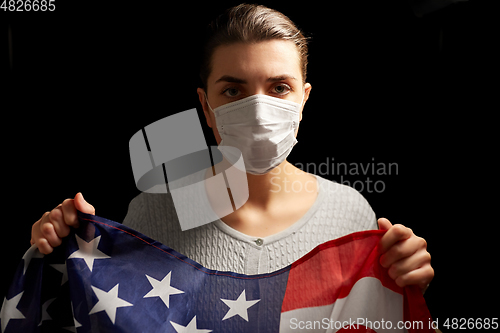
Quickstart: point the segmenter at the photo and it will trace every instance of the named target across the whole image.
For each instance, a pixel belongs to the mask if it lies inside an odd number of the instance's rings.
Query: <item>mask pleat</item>
[[[221,145],[236,147],[242,152],[247,172],[255,174],[264,174],[283,162],[289,154],[296,143],[295,134],[299,121],[299,116],[301,104],[264,95],[255,95],[218,107],[214,111],[219,132],[222,139]]]

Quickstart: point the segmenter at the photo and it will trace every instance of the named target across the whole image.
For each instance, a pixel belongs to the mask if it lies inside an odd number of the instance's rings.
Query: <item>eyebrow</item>
[[[275,77],[271,77],[267,79],[267,82],[274,82],[288,80],[297,80],[296,78],[290,75],[286,74],[282,75],[276,76]]]
[[[246,80],[234,77],[228,75],[224,75],[218,79],[215,83],[222,82],[227,82],[234,83],[245,84],[249,83]],[[282,74],[284,75],[273,76],[275,77],[270,77],[265,81],[270,82],[274,82],[281,81],[289,79],[293,80],[297,80],[296,78],[292,76],[287,74]]]

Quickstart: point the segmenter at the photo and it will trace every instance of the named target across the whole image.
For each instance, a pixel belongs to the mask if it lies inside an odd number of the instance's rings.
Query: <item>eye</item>
[[[239,89],[232,87],[225,89],[223,92],[224,95],[228,97],[237,97],[240,93]]]
[[[280,83],[273,88],[273,92],[279,95],[285,95],[289,93],[292,90],[290,86],[286,84],[282,83]]]

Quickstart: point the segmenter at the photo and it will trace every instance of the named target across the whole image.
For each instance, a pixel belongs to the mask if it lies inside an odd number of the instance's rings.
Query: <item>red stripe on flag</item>
[[[347,296],[356,282],[360,279],[366,277],[377,277],[385,287],[403,295],[403,288],[399,287],[389,276],[386,269],[379,264],[380,255],[377,250],[377,246],[385,230],[368,230],[354,233],[319,245],[310,252],[292,264],[289,275],[281,312],[284,312],[300,308],[322,306],[332,304],[339,298],[343,298]]]
[[[434,329],[432,329],[431,324],[432,318],[429,311],[424,298],[420,289],[417,285],[411,285],[404,288],[404,321],[423,322],[423,329],[418,328],[415,326],[410,327],[407,332],[411,333],[434,332]]]

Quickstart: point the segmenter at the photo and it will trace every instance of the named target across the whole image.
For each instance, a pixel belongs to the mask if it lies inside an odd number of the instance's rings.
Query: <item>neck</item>
[[[305,183],[310,175],[294,166],[286,160],[266,174],[262,175],[246,174],[248,183],[249,197],[245,205],[257,208],[262,210],[266,210],[274,204],[286,201],[290,197],[302,191]]]
[[[278,200],[282,200],[287,197],[293,192],[290,189],[290,184],[297,180],[303,172],[288,162],[285,161],[266,174],[262,175],[255,175],[247,173],[249,196],[247,203],[265,210],[268,207]]]
[[[248,199],[244,204],[247,208],[253,207],[257,209],[266,211],[276,203],[284,202],[289,197],[300,192],[307,191],[315,191],[315,181],[312,176],[291,164],[286,160],[265,175],[257,175],[246,173],[249,194]],[[206,174],[206,179],[231,167],[230,163],[223,159],[223,161],[211,168],[207,169]]]

